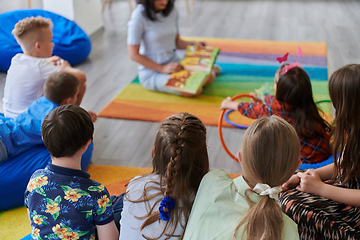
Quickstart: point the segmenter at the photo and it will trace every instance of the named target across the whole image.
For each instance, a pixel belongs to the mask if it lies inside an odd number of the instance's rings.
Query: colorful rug
[[[102,183],[106,186],[109,191],[111,195],[118,195],[126,191],[126,185],[134,176],[150,173],[152,169],[148,168],[141,168],[127,167],[115,166],[93,165],[91,163],[87,169],[87,172],[90,173],[92,179]],[[15,208],[0,212],[0,239],[13,240],[17,240],[22,238],[30,233],[31,229],[28,217],[26,208],[22,206],[22,207]],[[237,174],[230,174],[231,177],[234,178],[238,176]]]
[[[167,94],[148,91],[141,86],[137,78],[122,90],[98,115],[103,117],[136,120],[153,121],[161,121],[170,115],[184,111],[191,113],[199,117],[205,124],[216,126],[220,112],[219,108],[222,100],[228,96],[233,96],[242,93],[247,93],[252,92],[267,83],[272,90],[274,75],[280,65],[276,59],[289,52],[288,63],[301,62],[303,67],[309,75],[312,81],[314,96],[316,101],[329,99],[327,84],[328,75],[327,70],[327,47],[325,43],[315,42],[291,42],[248,40],[238,40],[207,38],[184,38],[188,40],[206,41],[208,45],[215,46],[220,48],[220,53],[216,62],[222,69],[221,73],[211,85],[205,88],[201,96],[190,98],[186,98]],[[230,119],[237,123],[245,125],[249,125],[254,121],[238,114],[232,113]],[[331,108],[329,103],[323,103],[320,107],[330,118]],[[300,60],[297,55],[299,44],[302,49],[302,56]],[[179,55],[183,54],[183,51],[178,51]],[[223,126],[229,126],[226,122]],[[242,99],[243,102],[248,99]]]

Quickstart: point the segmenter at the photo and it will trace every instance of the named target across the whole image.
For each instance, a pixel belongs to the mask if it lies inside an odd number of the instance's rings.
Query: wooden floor
[[[349,63],[360,63],[360,31],[358,25],[360,21],[360,3],[355,1],[218,1],[195,1],[191,14],[187,15],[184,1],[178,0],[176,4],[180,14],[180,33],[184,36],[217,37],[221,38],[275,40],[290,41],[319,41],[328,43],[328,63],[329,75],[337,69]],[[110,10],[105,8],[103,20],[105,26],[103,32],[92,38],[92,51],[88,59],[77,67],[84,71],[87,76],[87,90],[82,105],[85,109],[98,112],[137,75],[137,65],[128,58],[126,44],[126,38],[127,22],[130,16],[129,7],[126,1],[116,1]],[[158,127],[157,123],[99,118],[95,125],[94,150],[92,162],[98,164],[143,167],[151,167],[151,150]],[[208,143],[209,155],[212,169],[221,168],[231,173],[241,173],[241,167],[231,159],[227,155],[221,147],[216,127],[208,127]],[[239,149],[243,131],[236,129],[223,129],[224,136],[228,146],[234,153]],[[0,88],[3,88],[5,81],[5,73],[0,73]],[[0,100],[4,92],[0,91]]]

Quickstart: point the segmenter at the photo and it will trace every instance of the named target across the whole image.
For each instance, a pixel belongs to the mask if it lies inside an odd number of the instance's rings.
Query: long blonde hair
[[[246,131],[243,138],[241,146],[241,161],[244,177],[248,181],[252,183],[260,183],[267,184],[271,187],[276,187],[281,185],[288,180],[297,168],[300,161],[300,143],[295,129],[283,119],[276,116],[258,118]],[[249,193],[254,192],[251,188],[245,191],[245,196],[250,208],[240,222],[235,230],[234,237],[236,237],[239,227],[245,224],[246,240],[264,240],[280,240],[283,226],[282,212],[276,201],[267,196],[263,196],[259,202],[254,204],[249,198]]]

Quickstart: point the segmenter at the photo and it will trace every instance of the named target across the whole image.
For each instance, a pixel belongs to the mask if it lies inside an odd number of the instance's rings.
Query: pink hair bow
[[[281,75],[285,74],[287,72],[291,69],[295,67],[297,67],[302,68],[302,64],[298,62],[296,62],[292,64],[285,65],[281,72]]]

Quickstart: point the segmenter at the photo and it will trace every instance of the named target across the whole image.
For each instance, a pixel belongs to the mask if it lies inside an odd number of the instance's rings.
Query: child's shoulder
[[[227,180],[231,180],[231,178],[228,173],[227,173],[222,169],[218,169],[210,171],[204,176],[203,180],[211,181],[209,180],[212,179],[214,181],[220,179]]]
[[[135,177],[129,181],[128,188],[137,189],[142,189],[147,186],[159,186],[160,180],[160,176],[157,174],[145,174],[147,175],[140,176],[140,175]]]
[[[58,67],[48,62],[46,58],[40,58],[19,53],[12,58],[11,64],[9,68],[8,73],[10,73],[9,76],[17,76],[27,74],[25,75],[29,77],[33,76],[37,76],[33,74],[38,74],[42,72],[54,72],[59,71]]]
[[[45,62],[43,61],[47,62],[45,58],[40,58],[28,55],[21,53],[17,53],[12,59],[11,64],[30,64],[28,63],[39,64]]]
[[[203,188],[209,188],[209,192],[210,190],[211,189],[220,189],[230,185],[233,183],[233,179],[230,177],[228,173],[227,173],[222,169],[217,169],[209,172],[203,177],[200,187]]]
[[[46,174],[45,170],[47,169],[40,169],[36,170],[31,176],[30,179],[33,179],[40,176],[46,175]]]

